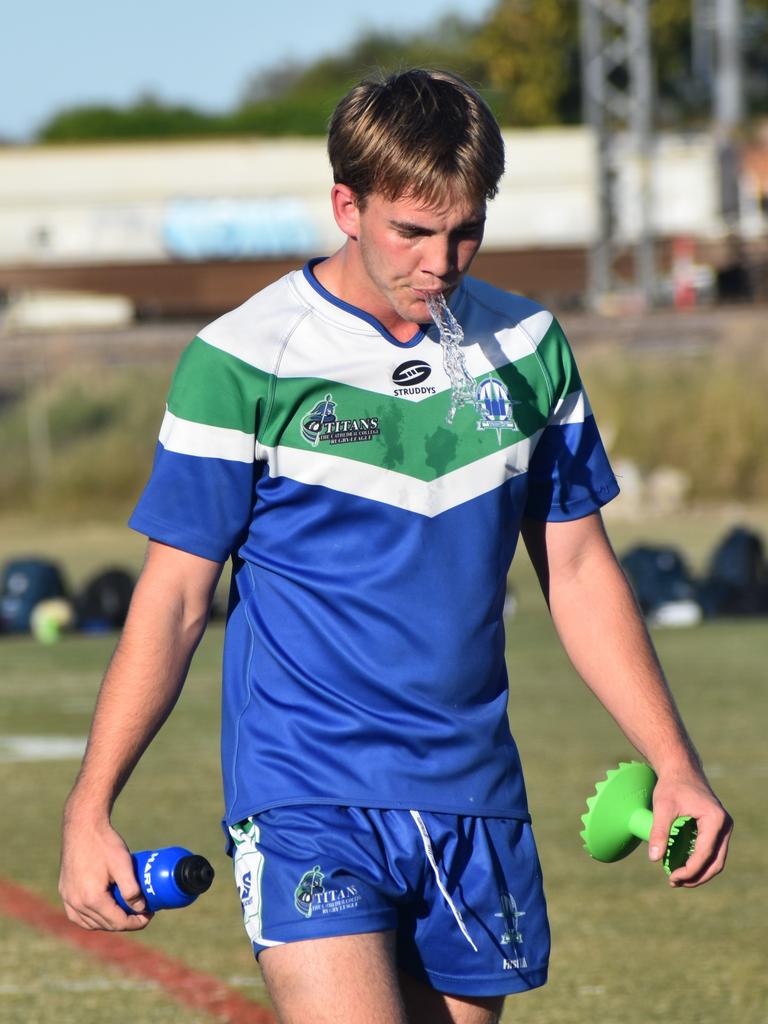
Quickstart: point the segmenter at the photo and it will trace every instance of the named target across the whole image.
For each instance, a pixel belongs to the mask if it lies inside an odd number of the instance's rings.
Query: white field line
[[[152,981],[128,980],[110,980],[97,977],[80,979],[52,978],[40,977],[33,982],[26,984],[0,983],[0,996],[33,995],[43,991],[54,991],[80,993],[107,991],[127,991],[154,990],[158,988],[157,983]]]
[[[52,991],[78,993],[117,991],[133,991],[156,990],[159,986],[153,981],[107,979],[100,977],[94,977],[79,979],[73,979],[50,977],[39,977],[33,982],[22,984],[0,982],[0,998],[4,996],[27,996],[37,994],[43,991]],[[233,976],[225,980],[227,984],[240,987],[263,988],[265,983],[257,972],[250,976]]]
[[[80,760],[85,750],[86,737],[73,737],[30,735],[0,735],[0,763],[11,763],[68,760]]]

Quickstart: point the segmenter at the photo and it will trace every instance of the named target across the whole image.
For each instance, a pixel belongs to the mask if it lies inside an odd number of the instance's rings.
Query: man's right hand
[[[222,564],[150,540],[144,568],[134,590],[128,617],[99,692],[85,756],[76,784],[65,808],[60,884],[59,889],[69,919],[83,928],[130,931],[144,928],[152,918],[136,880],[129,851],[109,820],[111,807],[139,759],[171,711],[181,691],[189,664],[205,627]],[[116,882],[126,903],[137,911],[136,916],[125,913],[115,901],[109,887]]]
[[[68,919],[86,930],[129,931],[144,929],[152,918],[135,874],[132,859],[125,843],[108,822],[97,826],[69,814],[64,825],[59,891]],[[126,903],[138,912],[134,915],[126,914],[115,900],[110,890],[112,883],[116,883]]]

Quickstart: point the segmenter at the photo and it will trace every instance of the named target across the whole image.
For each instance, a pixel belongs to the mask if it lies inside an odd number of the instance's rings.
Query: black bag
[[[88,631],[96,631],[120,628],[124,624],[135,584],[134,579],[127,571],[114,567],[102,571],[88,581],[76,599],[76,609],[79,628]]]
[[[640,545],[626,553],[621,560],[621,564],[632,586],[643,613],[648,614],[662,605],[672,602],[698,600],[697,588],[692,578],[682,554],[672,547],[659,547]]]
[[[727,614],[743,615],[768,614],[768,573],[763,542],[759,535],[746,527],[736,527],[724,536],[711,555],[709,570],[704,586],[707,602],[715,614]]]
[[[8,632],[27,632],[30,628],[30,618],[32,610],[39,602],[52,598],[67,597],[67,591],[62,573],[58,565],[45,560],[33,558],[24,558],[8,562],[4,567],[0,584],[0,630]]]

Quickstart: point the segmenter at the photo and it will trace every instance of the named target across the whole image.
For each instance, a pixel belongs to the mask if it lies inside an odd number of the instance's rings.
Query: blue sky
[[[0,138],[24,141],[54,110],[76,103],[100,101],[125,104],[146,90],[170,101],[185,101],[209,110],[225,109],[235,101],[249,76],[284,59],[303,60],[342,50],[366,28],[424,30],[446,12],[481,18],[495,6],[495,0],[389,0],[369,6],[364,0],[219,0],[215,5],[194,0],[138,0],[117,4],[102,0],[13,0],[3,9],[3,50],[0,59]]]

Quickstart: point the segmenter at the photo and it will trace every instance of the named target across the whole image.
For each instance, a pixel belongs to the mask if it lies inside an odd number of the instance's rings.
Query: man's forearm
[[[171,633],[163,645],[159,639],[148,634],[149,623],[136,622],[131,626],[127,626],[108,668],[99,695],[84,760],[69,803],[89,804],[95,810],[108,817],[115,799],[144,751],[173,708],[181,691],[196,638],[187,638],[185,643]],[[162,628],[162,621],[154,620],[151,627]]]
[[[631,742],[648,760],[657,771],[689,769],[699,770],[698,756],[681,720],[632,592],[608,546],[586,562],[552,582],[549,591],[550,610],[559,635],[573,665]]]
[[[150,555],[136,589],[122,636],[108,668],[98,698],[85,757],[67,808],[87,805],[92,813],[108,816],[115,799],[142,754],[174,706],[182,689],[191,658],[205,628],[210,597],[205,587],[182,589],[167,579],[168,552],[156,550]],[[211,569],[213,586],[219,573]]]
[[[673,700],[634,597],[609,544],[598,515],[569,523],[545,523],[526,521],[523,535],[561,640],[575,668],[634,745],[652,765],[659,777],[653,793],[653,823],[648,850],[653,861],[661,858],[672,821],[682,813],[697,819],[698,836],[694,853],[671,877],[670,884],[694,887],[714,877],[723,867],[733,823],[711,790]]]
[[[524,522],[524,539],[563,646],[577,671],[632,743],[659,772],[667,769],[700,771],[698,757],[683,726],[637,604],[605,534],[599,515],[567,523]]]
[[[181,691],[192,656],[205,627],[210,603],[221,565],[150,541],[146,563],[134,593],[124,631],[102,684],[84,761],[65,810],[59,890],[69,919],[87,929],[132,930],[145,927],[151,918],[136,878],[127,846],[109,823],[112,804],[146,747],[169,714]],[[116,904],[109,889],[115,883],[136,914],[128,915]]]

